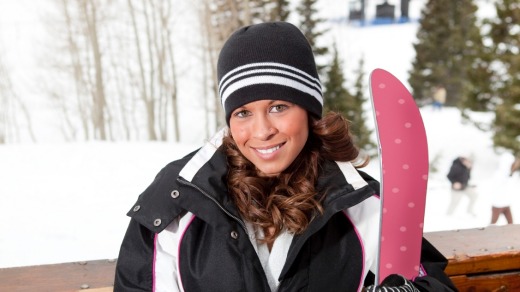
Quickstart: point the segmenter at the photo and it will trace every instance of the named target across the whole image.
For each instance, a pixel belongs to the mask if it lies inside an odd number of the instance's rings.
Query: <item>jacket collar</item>
[[[174,162],[165,167],[157,176],[155,180],[139,198],[137,203],[128,214],[155,232],[160,232],[176,217],[180,215],[185,211],[190,211],[196,216],[210,223],[221,217],[221,212],[207,212],[216,206],[227,215],[233,218],[246,229],[237,209],[228,195],[226,178],[227,174],[227,159],[221,149],[222,139],[226,133],[227,127],[217,133],[212,139],[208,140],[202,148],[180,160]],[[322,202],[325,212],[324,214],[315,218],[309,227],[309,235],[320,229],[333,214],[357,204],[374,194],[373,188],[367,187],[367,182],[377,184],[372,178],[358,171],[348,162],[340,162],[326,161],[322,167],[322,172],[317,184],[317,191],[326,195]],[[173,190],[179,190],[181,195],[179,200],[172,200],[170,195]],[[163,220],[159,227],[153,224],[158,218]],[[138,213],[134,212],[136,206],[144,207]],[[307,236],[302,236],[303,241]]]
[[[227,160],[220,147],[227,128],[220,131],[201,148],[186,164],[179,173],[179,179],[199,188],[202,192],[235,216],[239,217],[238,213],[232,201],[228,195],[226,178],[227,176]],[[356,204],[373,195],[374,191],[369,188],[365,195],[360,196],[355,190],[361,189],[367,186],[367,178],[371,180],[369,176],[362,177],[360,173],[356,170],[350,162],[340,162],[326,161],[322,167],[321,174],[318,181],[317,187],[318,193],[327,194],[323,202],[324,209],[334,213],[338,212]]]
[[[211,139],[190,159],[180,171],[178,179],[179,183],[185,186],[188,192],[196,190],[197,192],[190,194],[193,199],[193,202],[188,210],[198,217],[203,219],[208,216],[215,218],[213,213],[208,214],[207,209],[207,204],[212,202],[222,211],[229,216],[233,218],[245,229],[247,229],[227,191],[227,159],[221,148],[223,136],[226,135],[227,127],[220,131]],[[218,222],[208,218],[207,222]],[[205,203],[201,204],[201,198]]]

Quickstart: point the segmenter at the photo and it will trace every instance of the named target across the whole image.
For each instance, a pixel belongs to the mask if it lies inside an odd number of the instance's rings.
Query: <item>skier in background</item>
[[[496,173],[495,182],[498,187],[497,192],[492,197],[492,206],[491,225],[496,224],[500,216],[503,215],[507,222],[507,224],[513,224],[513,218],[511,210],[512,195],[513,195],[518,191],[517,178],[512,175],[520,169],[520,157],[515,158],[513,155],[503,155]]]
[[[469,182],[473,165],[472,161],[468,158],[463,156],[459,156],[453,161],[449,171],[447,175],[448,180],[451,182],[451,197],[449,206],[447,212],[448,215],[452,215],[454,211],[460,202],[463,197],[467,197],[469,200],[467,207],[467,213],[473,216],[476,216],[473,209],[476,201],[476,195],[475,186],[470,186]]]

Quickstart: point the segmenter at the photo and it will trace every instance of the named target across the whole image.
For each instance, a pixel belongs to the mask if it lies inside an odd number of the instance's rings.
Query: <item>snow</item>
[[[116,258],[129,219],[125,215],[139,195],[151,182],[158,171],[168,162],[184,155],[195,149],[198,145],[166,143],[71,143],[12,145],[0,146],[0,168],[2,203],[3,209],[0,215],[0,267],[22,266],[87,260]],[[422,111],[429,143],[430,159],[440,171],[430,174],[424,230],[428,232],[442,230],[484,227],[489,225],[492,197],[504,191],[496,178],[507,174],[497,172],[501,160],[509,161],[511,157],[496,154],[492,149],[489,135],[461,122],[458,110],[449,107],[438,112],[426,107]],[[474,158],[475,163],[471,182],[477,186],[478,195],[475,208],[476,216],[467,215],[465,207],[468,201],[464,198],[452,216],[447,216],[446,211],[450,198],[449,183],[445,177],[451,161],[458,155],[469,155]],[[514,221],[520,220],[520,196],[511,197]],[[375,158],[365,170],[378,178],[378,162]],[[520,187],[520,176],[515,176],[516,184]],[[497,224],[505,224],[503,217]]]
[[[0,213],[0,268],[66,262],[116,258],[129,220],[126,214],[139,195],[151,182],[156,174],[166,163],[183,156],[200,146],[203,139],[195,134],[201,131],[189,128],[195,123],[188,121],[183,122],[183,143],[161,142],[111,142],[65,143],[55,138],[56,133],[48,130],[55,125],[47,120],[49,113],[35,111],[43,101],[36,101],[30,103],[37,133],[46,138],[43,142],[0,145],[0,191],[3,209]],[[520,220],[520,197],[506,189],[503,167],[512,161],[510,155],[493,151],[490,133],[479,131],[468,123],[463,123],[458,110],[449,107],[437,112],[428,106],[421,109],[428,137],[430,162],[439,171],[430,173],[424,228],[425,232],[453,229],[477,228],[489,226],[492,198],[498,194],[509,195],[515,222]],[[412,45],[417,27],[416,23],[359,28],[333,22],[329,36],[337,42],[346,65],[351,70],[356,70],[358,57],[365,56],[365,71],[380,67],[393,73],[406,84],[407,75],[414,52]],[[9,34],[0,34],[2,38],[13,37],[11,42],[3,41],[5,53],[19,84],[34,78],[27,69],[36,65],[28,58],[21,58],[20,54],[35,54],[27,38],[30,34],[28,30],[37,19],[28,1],[0,0],[0,29]],[[463,199],[453,215],[445,215],[451,194],[446,174],[452,160],[459,155],[466,155],[475,159],[471,183],[476,185],[477,195],[474,217],[464,211],[467,200]],[[365,170],[374,176],[379,177],[379,162],[375,158]],[[331,9],[338,0],[327,0],[325,5],[331,18],[337,16],[339,9]],[[480,114],[473,117],[481,121],[489,121],[494,117],[489,114]],[[520,175],[513,178],[517,190],[520,185]],[[372,120],[369,107],[366,117]],[[506,223],[502,217],[497,224]],[[18,15],[10,20],[9,15]],[[186,110],[185,116],[191,117]]]
[[[125,215],[139,194],[153,179],[155,175],[166,162],[179,158],[194,150],[196,146],[162,143],[96,143],[66,144],[4,145],[0,147],[0,176],[2,180],[0,187],[3,209],[0,216],[0,267],[31,265],[92,259],[115,258],[128,221]]]

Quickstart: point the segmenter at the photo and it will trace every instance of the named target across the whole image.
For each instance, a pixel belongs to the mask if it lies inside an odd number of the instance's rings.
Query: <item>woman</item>
[[[379,213],[378,182],[356,168],[352,162],[358,158],[358,151],[352,142],[347,121],[337,114],[322,115],[322,95],[312,50],[302,33],[293,25],[281,22],[248,26],[236,31],[225,44],[220,54],[218,64],[219,89],[229,128],[222,131],[202,148],[166,166],[140,197],[129,213],[132,219],[122,245],[117,265],[114,291],[359,291],[372,283],[378,237]],[[432,258],[433,262],[423,264],[427,273],[439,277],[440,281],[431,276],[418,277],[413,284],[399,276],[390,277],[388,284],[410,290],[415,286],[432,291],[450,291],[451,283],[443,274],[445,260],[435,249],[431,248],[422,258]],[[370,286],[369,290],[378,291],[379,287]]]

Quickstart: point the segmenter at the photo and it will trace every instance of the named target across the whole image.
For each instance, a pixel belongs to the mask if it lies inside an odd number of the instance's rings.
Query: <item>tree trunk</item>
[[[92,117],[97,136],[101,140],[107,140],[106,125],[105,116],[106,102],[104,88],[102,59],[97,30],[97,11],[94,3],[90,1],[83,1],[83,12],[85,16],[90,44],[92,46],[92,50],[94,65],[94,78],[95,90],[93,93],[93,115]]]

